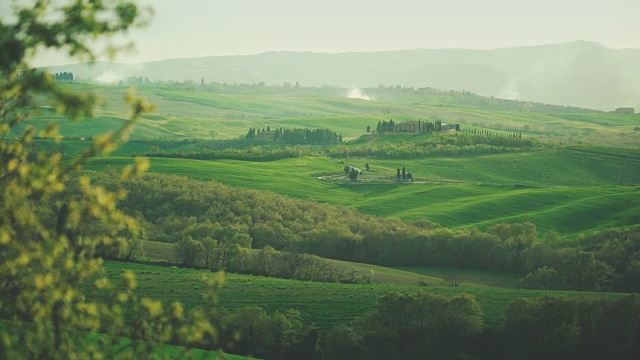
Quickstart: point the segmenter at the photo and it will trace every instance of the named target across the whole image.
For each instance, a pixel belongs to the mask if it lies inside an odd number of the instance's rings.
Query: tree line
[[[407,159],[427,157],[482,155],[524,151],[528,151],[538,146],[538,142],[531,138],[521,138],[512,134],[514,136],[495,136],[489,133],[457,132],[453,134],[440,134],[423,138],[417,138],[412,141],[401,142],[394,144],[373,144],[349,146],[336,146],[325,150],[326,155],[334,157],[349,157],[353,156],[382,159],[392,158],[397,159]]]
[[[520,283],[521,287],[602,291],[637,291],[640,278],[640,227],[618,230],[610,230],[581,237],[576,241],[566,240],[550,232],[539,240],[535,225],[531,223],[497,224],[484,231],[447,229],[427,220],[405,223],[396,219],[389,219],[363,214],[341,207],[318,203],[312,200],[299,200],[276,194],[226,186],[215,182],[205,182],[167,175],[147,174],[138,179],[122,182],[111,172],[90,174],[95,184],[114,190],[121,187],[130,194],[119,206],[126,212],[137,219],[147,238],[176,244],[189,236],[195,241],[202,241],[208,237],[220,243],[237,244],[240,248],[262,249],[267,245],[276,250],[312,254],[327,258],[390,266],[432,266],[501,271],[524,275],[529,274]]]
[[[262,131],[258,128],[250,128],[245,137],[247,139],[263,138],[271,140],[275,142],[281,142],[293,145],[330,145],[340,143],[342,142],[342,135],[328,129],[315,129],[303,128],[285,129],[281,127],[272,131],[269,125],[267,128],[263,128]]]
[[[168,152],[155,148],[150,149],[148,153],[142,154],[146,157],[181,158],[204,160],[220,160],[224,159],[235,160],[260,161],[270,161],[307,156],[309,156],[313,154],[311,149],[298,145],[294,146],[281,146],[277,147],[261,146],[251,146],[244,149],[228,148],[217,150],[210,150],[206,149],[190,151],[179,151]]]
[[[323,155],[342,158],[351,156],[384,159],[390,158],[399,159],[408,159],[426,157],[481,155],[514,152],[528,151],[539,145],[535,139],[529,138],[523,139],[515,135],[494,136],[490,134],[465,132],[453,134],[443,134],[414,141],[393,144],[340,146],[340,134],[336,146],[322,148]],[[136,143],[147,143],[153,146],[143,156],[185,158],[208,160],[224,159],[266,161],[295,157],[308,156],[314,154],[314,149],[302,145],[288,146],[275,146],[266,139],[252,138],[246,139],[207,141],[203,140],[191,140],[178,142],[157,140],[135,140]],[[175,143],[182,144],[198,144],[198,150],[186,150],[170,151],[164,150]]]
[[[212,235],[221,240],[214,240],[211,236],[207,236],[200,240],[195,240],[190,236],[185,237],[177,243],[174,249],[174,259],[180,266],[213,270],[222,270],[237,273],[320,282],[334,282],[358,284],[366,284],[373,283],[375,274],[371,271],[364,274],[354,269],[338,270],[327,260],[314,255],[291,251],[278,251],[266,244],[262,249],[253,251],[232,240],[225,239],[220,235]]]
[[[479,130],[475,128],[473,130],[469,129],[463,129],[462,132],[466,133],[470,133],[475,135],[477,134],[482,135],[488,137],[496,137],[512,139],[522,139],[522,133],[508,133],[506,134],[502,133],[498,133],[492,132],[488,130]]]
[[[640,295],[631,295],[617,299],[559,296],[551,295],[512,301],[507,307],[504,323],[497,327],[487,327],[483,325],[480,308],[473,296],[466,294],[448,297],[425,292],[404,293],[394,292],[382,296],[372,310],[349,325],[336,326],[323,337],[322,348],[328,359],[377,359],[400,358],[475,359],[635,359],[640,353]]]
[[[231,344],[221,348],[237,353],[276,359],[291,359],[295,358],[344,360],[406,358],[469,359],[487,360],[492,359],[600,359],[607,358],[635,360],[640,352],[640,296],[634,294],[616,299],[559,295],[551,295],[515,300],[508,305],[501,325],[493,327],[485,326],[482,319],[482,310],[474,296],[463,293],[452,296],[437,295],[426,291],[390,292],[380,297],[372,309],[349,324],[337,325],[327,331],[318,331],[311,325],[302,323],[298,311],[269,314],[257,307],[245,308],[231,312],[221,308],[216,314],[216,323],[223,340],[232,334],[231,329],[241,336],[221,342]]]
[[[424,121],[420,119],[413,121],[402,123],[397,123],[391,119],[388,121],[379,121],[376,128],[376,132],[380,133],[383,132],[400,132],[423,133],[430,133],[443,131],[445,129],[460,131],[460,125],[456,124],[450,127],[443,128],[442,122],[439,118],[432,122]],[[368,125],[367,129],[369,133],[370,128]]]
[[[60,72],[54,74],[54,79],[58,81],[72,81],[74,80],[74,76],[72,72]]]
[[[496,326],[487,326],[483,323],[482,310],[474,296],[463,293],[451,296],[444,296],[425,291],[400,292],[396,291],[380,296],[372,309],[349,324],[337,325],[326,331],[320,331],[302,321],[299,312],[291,310],[269,314],[259,307],[252,307],[231,311],[222,308],[217,310],[214,316],[216,327],[220,332],[221,348],[235,353],[277,359],[329,359],[342,360],[405,358],[470,359],[486,360],[502,358],[521,359],[635,359],[640,352],[640,296],[634,294],[616,299],[559,295],[548,295],[511,301],[505,311],[503,324]]]

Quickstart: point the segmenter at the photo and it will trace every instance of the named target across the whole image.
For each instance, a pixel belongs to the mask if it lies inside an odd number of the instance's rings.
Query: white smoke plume
[[[108,70],[103,72],[95,78],[95,81],[102,84],[115,84],[119,82],[121,80],[123,80],[123,76],[119,75],[115,71],[111,70]]]
[[[359,99],[368,100],[366,101],[374,100],[373,98],[367,95],[359,88],[354,86],[353,88],[349,91],[348,98],[355,99]]]
[[[497,97],[510,100],[519,100],[520,94],[518,88],[519,88],[517,80],[514,78],[510,78],[502,87]]]
[[[94,77],[94,81],[103,84],[115,84],[130,77],[134,77],[145,76],[144,71],[144,64],[138,63],[136,64],[120,64],[110,69],[107,69],[103,71],[98,75]]]

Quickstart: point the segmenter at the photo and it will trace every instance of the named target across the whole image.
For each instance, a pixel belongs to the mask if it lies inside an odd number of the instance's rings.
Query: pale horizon
[[[113,61],[121,63],[138,63],[168,59],[214,56],[245,55],[284,51],[326,53],[370,52],[417,49],[463,49],[484,50],[566,43],[580,41],[595,42],[612,49],[640,49],[640,24],[637,20],[640,4],[637,0],[618,0],[614,2],[587,3],[575,0],[558,1],[549,0],[529,1],[488,0],[481,3],[473,0],[431,1],[407,0],[379,3],[361,0],[342,1],[332,0],[316,3],[293,0],[275,0],[268,2],[253,0],[218,1],[194,0],[183,2],[172,0],[139,0],[141,7],[152,7],[155,13],[148,28],[131,31],[126,39],[134,42],[136,51],[122,54]],[[57,54],[41,54],[33,63],[37,66],[53,66],[71,63],[66,58]]]
[[[236,56],[252,56],[271,53],[302,53],[325,54],[371,53],[401,51],[426,50],[461,50],[484,51],[529,47],[549,46],[566,44],[583,42],[596,44],[609,49],[618,50],[640,50],[640,47],[611,47],[594,41],[584,40],[575,40],[566,42],[552,43],[532,44],[483,48],[457,47],[432,47],[410,48],[387,49],[354,51],[337,51],[333,52],[327,51],[301,50],[271,50],[252,53],[236,53],[192,56],[180,56],[139,61],[131,58],[133,55],[124,53],[114,60],[104,59],[99,59],[95,62],[111,62],[131,65],[176,59],[189,59],[196,58]],[[64,62],[53,64],[38,64],[39,67],[52,66],[61,66],[77,64],[80,62],[76,61],[74,62]]]

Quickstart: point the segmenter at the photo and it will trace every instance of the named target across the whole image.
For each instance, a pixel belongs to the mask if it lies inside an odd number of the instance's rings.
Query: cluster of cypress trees
[[[420,120],[420,119],[416,122],[411,122],[400,125],[392,119],[388,121],[379,121],[376,130],[378,132],[414,132],[421,133],[443,131],[441,119],[437,119],[433,122],[428,122]],[[459,125],[456,125],[456,130],[460,131]]]
[[[54,75],[54,79],[60,81],[73,81],[74,79],[73,73],[71,72],[62,72],[60,73],[55,73]]]
[[[342,135],[328,129],[312,129],[304,128],[284,129],[281,127],[272,131],[269,125],[266,129],[250,128],[245,138],[249,139],[260,138],[264,138],[266,136],[258,136],[262,133],[267,134],[266,137],[275,141],[284,142],[288,144],[303,144],[326,145],[334,144],[342,142]]]
[[[522,139],[522,133],[513,133],[503,134],[499,133],[491,132],[487,130],[478,130],[474,128],[473,130],[463,130],[463,132],[469,133],[475,135],[479,135],[489,137],[505,138],[512,139]]]

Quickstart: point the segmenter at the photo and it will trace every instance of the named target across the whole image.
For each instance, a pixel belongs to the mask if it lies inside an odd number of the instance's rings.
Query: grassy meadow
[[[347,324],[358,316],[362,316],[373,307],[378,297],[390,291],[426,291],[444,295],[452,295],[460,293],[470,293],[476,297],[482,309],[485,326],[497,326],[502,323],[505,309],[509,303],[517,298],[541,296],[550,292],[499,288],[489,286],[472,288],[458,287],[459,288],[392,284],[362,285],[312,282],[245,275],[225,274],[225,282],[218,296],[219,305],[233,309],[250,306],[260,306],[270,312],[296,309],[300,311],[305,321],[314,323],[321,329],[326,330],[337,324]],[[137,293],[141,296],[151,296],[168,304],[174,301],[181,301],[187,310],[203,304],[202,295],[204,291],[201,278],[207,271],[116,262],[107,262],[105,268],[106,276],[117,285],[123,271],[131,271],[135,273],[137,281]],[[554,291],[553,294],[564,294],[578,296],[600,296],[616,298],[622,295],[611,293],[593,293],[562,291]]]
[[[181,139],[210,139],[212,129],[216,139],[236,138],[244,135],[250,127],[326,127],[355,141],[346,143],[347,147],[370,146],[421,141],[430,135],[395,134],[382,136],[364,136],[367,125],[375,129],[378,122],[393,118],[397,122],[421,118],[460,123],[463,128],[518,133],[541,140],[543,145],[525,152],[447,157],[429,157],[409,160],[387,159],[307,157],[266,162],[255,162],[230,160],[204,161],[186,159],[152,158],[150,172],[181,175],[200,180],[216,180],[228,185],[250,188],[350,207],[369,214],[396,217],[406,221],[427,218],[444,226],[456,228],[474,227],[483,228],[499,222],[533,221],[541,233],[553,230],[569,236],[606,227],[623,227],[640,222],[640,195],[635,185],[640,184],[640,132],[633,130],[640,122],[640,116],[598,112],[584,113],[545,113],[477,108],[456,104],[456,98],[440,94],[396,93],[376,101],[350,99],[335,89],[314,92],[306,90],[268,94],[236,93],[222,94],[199,89],[156,86],[139,88],[138,92],[158,107],[156,113],[144,116],[134,130],[133,139],[173,139],[163,145],[162,152],[199,151],[198,143],[182,142]],[[96,93],[101,100],[94,119],[76,122],[62,121],[61,135],[80,137],[98,134],[116,128],[127,115],[127,109],[122,99],[126,88],[75,84],[69,86]],[[112,165],[117,167],[130,162],[129,155],[149,152],[153,146],[150,142],[130,142],[115,152],[112,157],[95,159],[86,166],[91,170],[100,170]],[[363,168],[366,162],[372,167],[353,185],[341,173],[345,163]],[[412,173],[416,181],[410,185],[394,183],[395,170],[402,167]],[[69,154],[78,153],[87,141],[66,140],[59,144]],[[53,111],[43,107],[39,121],[45,122],[58,117]],[[316,147],[314,153],[322,154],[322,147]]]
[[[593,145],[617,144],[616,146],[633,147],[638,144],[640,133],[633,130],[640,122],[639,116],[596,112],[583,114],[549,113],[539,113],[529,112],[524,105],[522,111],[481,109],[457,103],[455,97],[449,97],[449,101],[443,101],[446,95],[412,94],[396,94],[381,101],[371,101],[348,98],[345,90],[331,89],[328,94],[320,90],[315,93],[307,91],[270,94],[257,94],[245,93],[221,94],[195,88],[175,88],[163,86],[137,88],[137,93],[144,96],[157,107],[156,113],[143,116],[133,133],[132,138],[211,138],[210,131],[215,130],[217,139],[234,138],[246,134],[249,127],[325,127],[342,134],[344,138],[351,139],[364,134],[367,124],[374,129],[378,122],[392,118],[396,121],[442,118],[444,123],[459,123],[464,128],[490,129],[494,131],[522,132],[524,136],[536,136],[543,135],[562,143],[575,141]],[[37,117],[39,122],[48,122],[55,119],[61,123],[61,134],[66,136],[85,137],[115,129],[121,120],[127,117],[128,110],[123,100],[127,87],[73,84],[68,86],[77,90],[94,92],[100,101],[94,119],[72,123],[57,116],[51,108],[43,107]]]
[[[429,219],[447,227],[458,228],[478,227],[482,229],[497,223],[530,221],[535,223],[540,233],[551,231],[570,236],[603,228],[631,226],[640,222],[640,192],[637,186],[628,186],[640,183],[640,159],[569,149],[554,149],[529,152],[454,158],[437,158],[404,160],[332,159],[324,157],[305,157],[266,162],[253,162],[233,160],[212,161],[170,158],[150,158],[150,172],[179,175],[198,180],[215,180],[228,185],[275,192],[280,194],[350,207],[364,213],[407,220]],[[87,164],[88,170],[100,170],[110,166],[120,167],[132,163],[129,157],[96,158]],[[347,181],[341,170],[346,163],[364,168],[366,162],[372,167],[355,183]],[[415,183],[395,183],[395,169],[403,166],[415,175]]]
[[[514,288],[517,281],[520,277],[518,275],[489,271],[470,270],[450,268],[422,267],[406,268],[392,268],[368,264],[328,259],[324,259],[336,270],[342,272],[356,271],[361,274],[366,274],[373,270],[374,274],[373,279],[375,284],[394,285],[425,285],[437,287],[449,287],[448,278],[454,275],[458,276],[460,280],[459,288],[472,289],[488,287],[503,288]],[[144,257],[151,261],[160,261],[175,262],[174,250],[175,244],[152,241],[145,241],[143,245]],[[247,251],[255,252],[259,250],[254,249]]]

